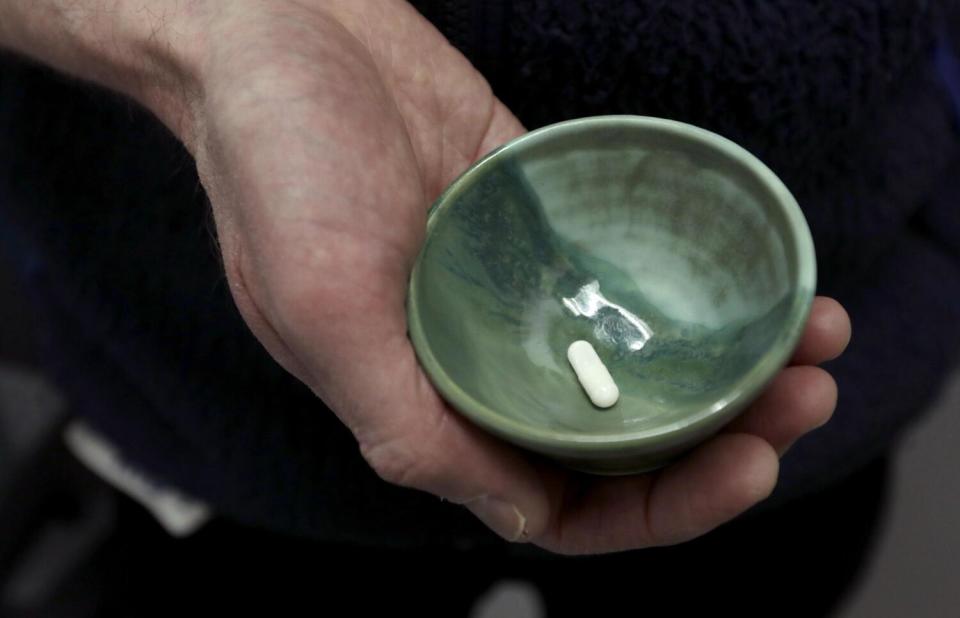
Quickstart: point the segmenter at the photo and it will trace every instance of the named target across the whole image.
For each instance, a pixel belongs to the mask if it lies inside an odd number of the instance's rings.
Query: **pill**
[[[615,404],[619,397],[619,390],[608,370],[597,354],[594,348],[588,341],[579,340],[572,343],[568,348],[567,355],[569,361],[574,370],[581,385],[593,404],[598,407],[607,408]]]

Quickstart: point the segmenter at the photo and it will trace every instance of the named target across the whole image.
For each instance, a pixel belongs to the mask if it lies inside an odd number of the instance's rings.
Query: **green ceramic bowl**
[[[782,182],[754,156],[725,138],[688,124],[650,117],[610,116],[579,119],[550,126],[522,136],[477,162],[444,192],[430,210],[425,243],[411,275],[407,307],[411,341],[429,378],[450,405],[478,425],[508,441],[583,471],[605,474],[635,473],[662,466],[714,433],[742,411],[789,359],[809,314],[815,287],[815,254],[809,230],[798,205]],[[569,345],[580,338],[592,343],[620,389],[620,402],[607,410],[593,407],[565,357]]]

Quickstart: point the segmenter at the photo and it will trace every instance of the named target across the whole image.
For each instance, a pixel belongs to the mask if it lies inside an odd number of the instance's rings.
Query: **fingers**
[[[779,471],[779,457],[765,440],[748,434],[723,434],[710,441],[658,476],[651,489],[648,515],[650,535],[655,544],[674,544],[695,538],[732,519],[768,496],[774,489]]]
[[[846,348],[850,340],[852,331],[849,317],[842,305],[832,298],[819,296],[815,298],[805,330],[791,360],[792,365],[816,365],[837,358]]]
[[[655,474],[590,481],[585,490],[561,507],[553,525],[538,543],[551,550],[568,554],[601,553],[683,542],[699,536],[728,521],[768,496],[774,488],[779,468],[777,455],[765,440],[748,434],[722,434],[698,448],[679,462]]]
[[[794,366],[786,368],[773,380],[767,389],[748,410],[725,429],[725,433],[748,433],[767,440],[779,455],[783,455],[798,438],[829,421],[837,404],[837,385],[826,371],[811,366],[836,358],[844,351],[851,338],[850,320],[844,308],[834,299],[818,296],[814,301],[809,320],[791,362]]]
[[[774,488],[779,470],[778,452],[782,454],[797,438],[829,421],[837,402],[837,387],[832,377],[824,370],[810,366],[838,357],[846,347],[851,337],[850,319],[841,305],[828,297],[815,298],[811,314],[792,361],[796,365],[781,372],[752,406],[719,435],[677,463],[656,474],[585,482],[582,491],[574,491],[569,481],[561,499],[552,498],[557,512],[539,545],[564,553],[592,553],[683,542],[706,532],[735,517],[769,495]]]
[[[752,434],[769,442],[776,451],[782,455],[792,443],[805,434],[825,424],[831,418],[837,402],[837,386],[830,374],[821,368],[809,366],[799,366],[786,368],[772,382],[766,391],[739,417],[725,428],[724,432]]]

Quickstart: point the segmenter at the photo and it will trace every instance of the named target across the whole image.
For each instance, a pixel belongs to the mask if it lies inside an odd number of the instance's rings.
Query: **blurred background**
[[[69,406],[39,369],[35,343],[38,336],[31,321],[31,313],[10,273],[0,264],[0,618],[27,616],[91,616],[103,584],[116,574],[110,572],[123,552],[141,554],[147,562],[169,556],[177,542],[138,504],[89,471],[64,445],[63,432],[69,418]],[[960,604],[960,499],[956,479],[960,463],[960,376],[957,371],[939,396],[933,411],[907,432],[896,453],[881,524],[865,567],[836,618],[943,618],[956,615]],[[473,617],[530,618],[545,615],[535,588],[519,580],[504,580],[495,585],[474,605]],[[814,584],[814,572],[810,582],[797,582],[798,589]],[[824,562],[836,558],[825,554]]]

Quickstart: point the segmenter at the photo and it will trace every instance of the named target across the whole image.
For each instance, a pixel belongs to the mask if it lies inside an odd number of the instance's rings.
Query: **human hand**
[[[525,131],[469,63],[406,3],[399,0],[304,1],[271,3],[197,2],[187,11],[172,11],[161,29],[177,35],[176,64],[186,66],[168,88],[128,87],[181,137],[194,155],[214,213],[227,277],[235,300],[248,325],[272,356],[313,390],[354,434],[364,457],[383,479],[464,504],[505,539],[527,541],[559,553],[597,553],[679,542],[703,534],[768,496],[777,478],[778,452],[831,416],[837,393],[831,377],[813,365],[840,354],[850,336],[849,320],[836,302],[818,298],[794,361],[741,418],[676,464],[657,473],[612,479],[585,477],[540,461],[480,431],[447,406],[428,382],[407,339],[404,303],[408,274],[423,241],[427,208],[442,189],[479,156]]]

